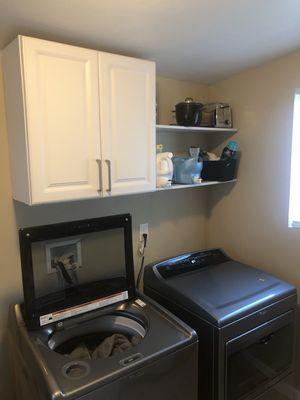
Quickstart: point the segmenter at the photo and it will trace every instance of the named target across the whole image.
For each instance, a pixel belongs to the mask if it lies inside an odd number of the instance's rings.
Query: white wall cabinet
[[[155,98],[155,72],[154,63],[130,58],[27,37],[19,36],[4,52],[3,65],[13,189],[13,195],[16,200],[32,204],[83,199],[153,190],[155,186]]]
[[[142,60],[106,53],[99,53],[100,85],[100,97],[102,148],[103,166],[104,175],[103,184],[105,188],[104,196],[151,191],[155,189],[155,169],[153,163],[156,157],[155,142],[155,69],[154,63]]]

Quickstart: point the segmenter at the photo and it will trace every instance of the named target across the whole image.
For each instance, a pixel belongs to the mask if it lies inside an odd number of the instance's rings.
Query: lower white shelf
[[[232,179],[234,180],[224,181],[204,181],[200,183],[192,184],[172,184],[171,186],[167,187],[160,188],[156,188],[156,191],[162,191],[169,190],[182,189],[200,187],[207,186],[218,185],[236,182],[238,180],[236,179]]]

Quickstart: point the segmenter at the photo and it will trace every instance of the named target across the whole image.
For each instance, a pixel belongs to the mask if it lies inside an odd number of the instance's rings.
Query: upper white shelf
[[[237,129],[231,128],[225,128],[205,127],[189,127],[173,125],[156,125],[156,128],[157,132],[165,132],[172,133],[181,132],[186,133],[190,132],[201,133],[229,133],[233,134],[237,132]]]

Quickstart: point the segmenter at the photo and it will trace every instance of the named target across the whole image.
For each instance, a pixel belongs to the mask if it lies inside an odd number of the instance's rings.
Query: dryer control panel
[[[226,262],[232,260],[220,249],[211,249],[213,250],[200,251],[202,252],[187,253],[183,255],[178,256],[158,264],[156,267],[157,272],[165,279],[167,279],[180,274],[184,274],[198,269]]]

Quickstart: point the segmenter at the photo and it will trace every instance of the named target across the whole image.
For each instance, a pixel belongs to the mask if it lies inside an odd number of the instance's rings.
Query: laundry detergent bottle
[[[167,187],[171,186],[173,174],[173,163],[172,161],[173,153],[169,152],[161,152],[163,153],[158,153],[156,156],[156,170],[157,176],[156,183],[157,187]]]

